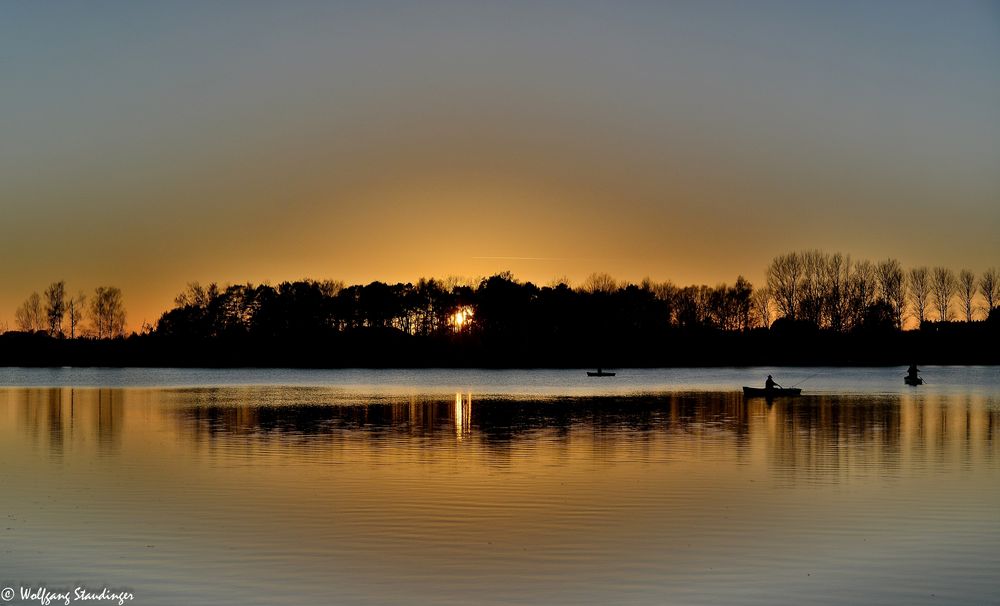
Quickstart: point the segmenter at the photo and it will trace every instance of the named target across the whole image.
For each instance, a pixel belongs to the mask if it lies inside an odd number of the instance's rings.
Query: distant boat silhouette
[[[904,377],[904,383],[911,386],[918,386],[923,384],[923,379],[919,377],[913,377],[908,375]]]
[[[611,377],[617,374],[614,372],[605,372],[599,367],[596,372],[588,371],[587,374],[590,377]]]
[[[763,388],[743,386],[743,392],[746,397],[764,397],[768,398],[777,397],[788,397],[799,396],[802,390],[799,388]]]

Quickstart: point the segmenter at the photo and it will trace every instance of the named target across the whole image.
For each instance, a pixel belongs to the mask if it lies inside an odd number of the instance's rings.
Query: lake
[[[589,378],[581,371],[382,370],[0,369],[0,587],[14,589],[18,605],[21,587],[129,591],[135,604],[1000,604],[1000,367],[927,367],[922,388],[903,386],[904,368],[787,368],[619,369],[616,378]],[[744,399],[740,385],[761,385],[770,372],[780,384],[804,389],[800,399]]]

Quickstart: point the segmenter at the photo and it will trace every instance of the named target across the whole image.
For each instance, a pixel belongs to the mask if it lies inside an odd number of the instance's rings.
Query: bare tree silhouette
[[[15,312],[15,321],[17,326],[20,331],[29,332],[33,332],[45,329],[45,318],[42,307],[41,298],[37,292],[33,292]]]
[[[896,329],[902,329],[905,306],[907,295],[907,286],[903,270],[899,262],[894,259],[887,259],[876,265],[876,272],[879,288],[879,297],[891,309]]]
[[[908,275],[909,288],[913,312],[919,327],[926,319],[926,313],[931,293],[930,273],[926,267],[911,268]]]
[[[197,307],[207,307],[210,301],[219,294],[219,288],[217,284],[213,282],[206,288],[201,286],[199,282],[196,281],[188,283],[186,289],[175,298],[175,306],[180,307],[194,306]]]
[[[974,300],[977,290],[977,280],[974,273],[966,269],[962,269],[959,274],[958,283],[958,291],[966,321],[970,323],[973,319],[974,309]]]
[[[933,271],[932,281],[931,285],[932,289],[934,306],[937,311],[939,321],[947,321],[950,317],[950,303],[957,289],[957,282],[953,271],[947,268],[941,267],[935,267]]]
[[[613,277],[606,273],[592,273],[582,284],[583,290],[589,293],[612,293],[619,288],[619,284]]]
[[[86,301],[86,296],[81,290],[77,296],[70,299],[68,306],[68,317],[70,325],[70,339],[76,338],[78,328],[82,322]]]
[[[47,329],[50,336],[56,336],[62,333],[62,327],[63,319],[66,313],[66,307],[65,285],[64,281],[58,281],[51,284],[44,292],[45,302],[45,312],[47,323]]]
[[[121,291],[115,287],[102,287],[95,288],[94,296],[91,302],[91,316],[97,338],[102,339],[123,336],[125,328],[126,314],[122,299]]]
[[[875,267],[869,260],[863,260],[854,265],[854,271],[850,275],[847,286],[848,290],[849,328],[859,327],[863,324],[868,310],[876,302],[876,292],[877,280]]]
[[[753,325],[758,327],[767,328],[770,326],[772,320],[771,305],[772,298],[769,290],[767,287],[755,289],[751,297]]]
[[[767,283],[780,315],[791,319],[795,319],[799,308],[801,295],[800,291],[804,277],[804,268],[802,258],[795,252],[777,256],[769,266],[767,272]]]
[[[849,256],[845,256],[838,252],[826,257],[824,262],[823,287],[825,321],[830,328],[841,333],[849,323],[849,307],[850,302],[849,293],[849,287],[851,280],[851,260]]]
[[[818,250],[803,251],[800,255],[804,270],[804,278],[801,282],[799,308],[796,318],[806,320],[817,326],[823,325],[826,299],[824,284],[826,276],[827,255]]]
[[[1000,273],[995,267],[985,270],[979,282],[979,290],[985,301],[987,316],[1000,302]]]

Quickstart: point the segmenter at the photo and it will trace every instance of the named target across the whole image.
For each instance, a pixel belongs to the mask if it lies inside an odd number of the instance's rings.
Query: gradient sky
[[[13,325],[13,310],[29,293],[64,278],[71,293],[109,283],[123,288],[131,326],[156,319],[188,281],[257,282],[313,277],[359,282],[414,280],[422,276],[480,276],[510,268],[518,277],[544,283],[563,276],[578,282],[596,270],[634,281],[648,276],[684,284],[730,282],[740,273],[757,282],[772,256],[802,247],[978,271],[1000,263],[1000,10],[997,2],[459,2],[169,2],[4,3],[0,15],[0,319]]]

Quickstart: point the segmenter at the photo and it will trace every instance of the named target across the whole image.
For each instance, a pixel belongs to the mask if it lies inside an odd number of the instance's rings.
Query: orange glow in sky
[[[422,277],[482,277],[509,269],[517,278],[543,284],[565,277],[577,285],[593,272],[606,272],[621,280],[671,280],[680,285],[730,283],[740,274],[759,284],[770,258],[789,251],[816,248],[874,260],[895,257],[905,266],[936,265],[980,271],[1000,264],[1000,182],[1000,109],[1000,45],[995,6],[971,3],[848,5],[809,2],[764,6],[640,3],[623,10],[604,3],[452,3],[433,0],[408,7],[376,0],[346,8],[335,3],[248,6],[187,4],[81,7],[22,3],[7,10],[0,26],[4,93],[0,99],[0,257],[3,261],[0,322],[13,326],[14,309],[30,294],[63,279],[70,294],[108,284],[122,288],[131,329],[156,320],[189,281],[275,283],[307,277],[353,283],[415,281]]]

